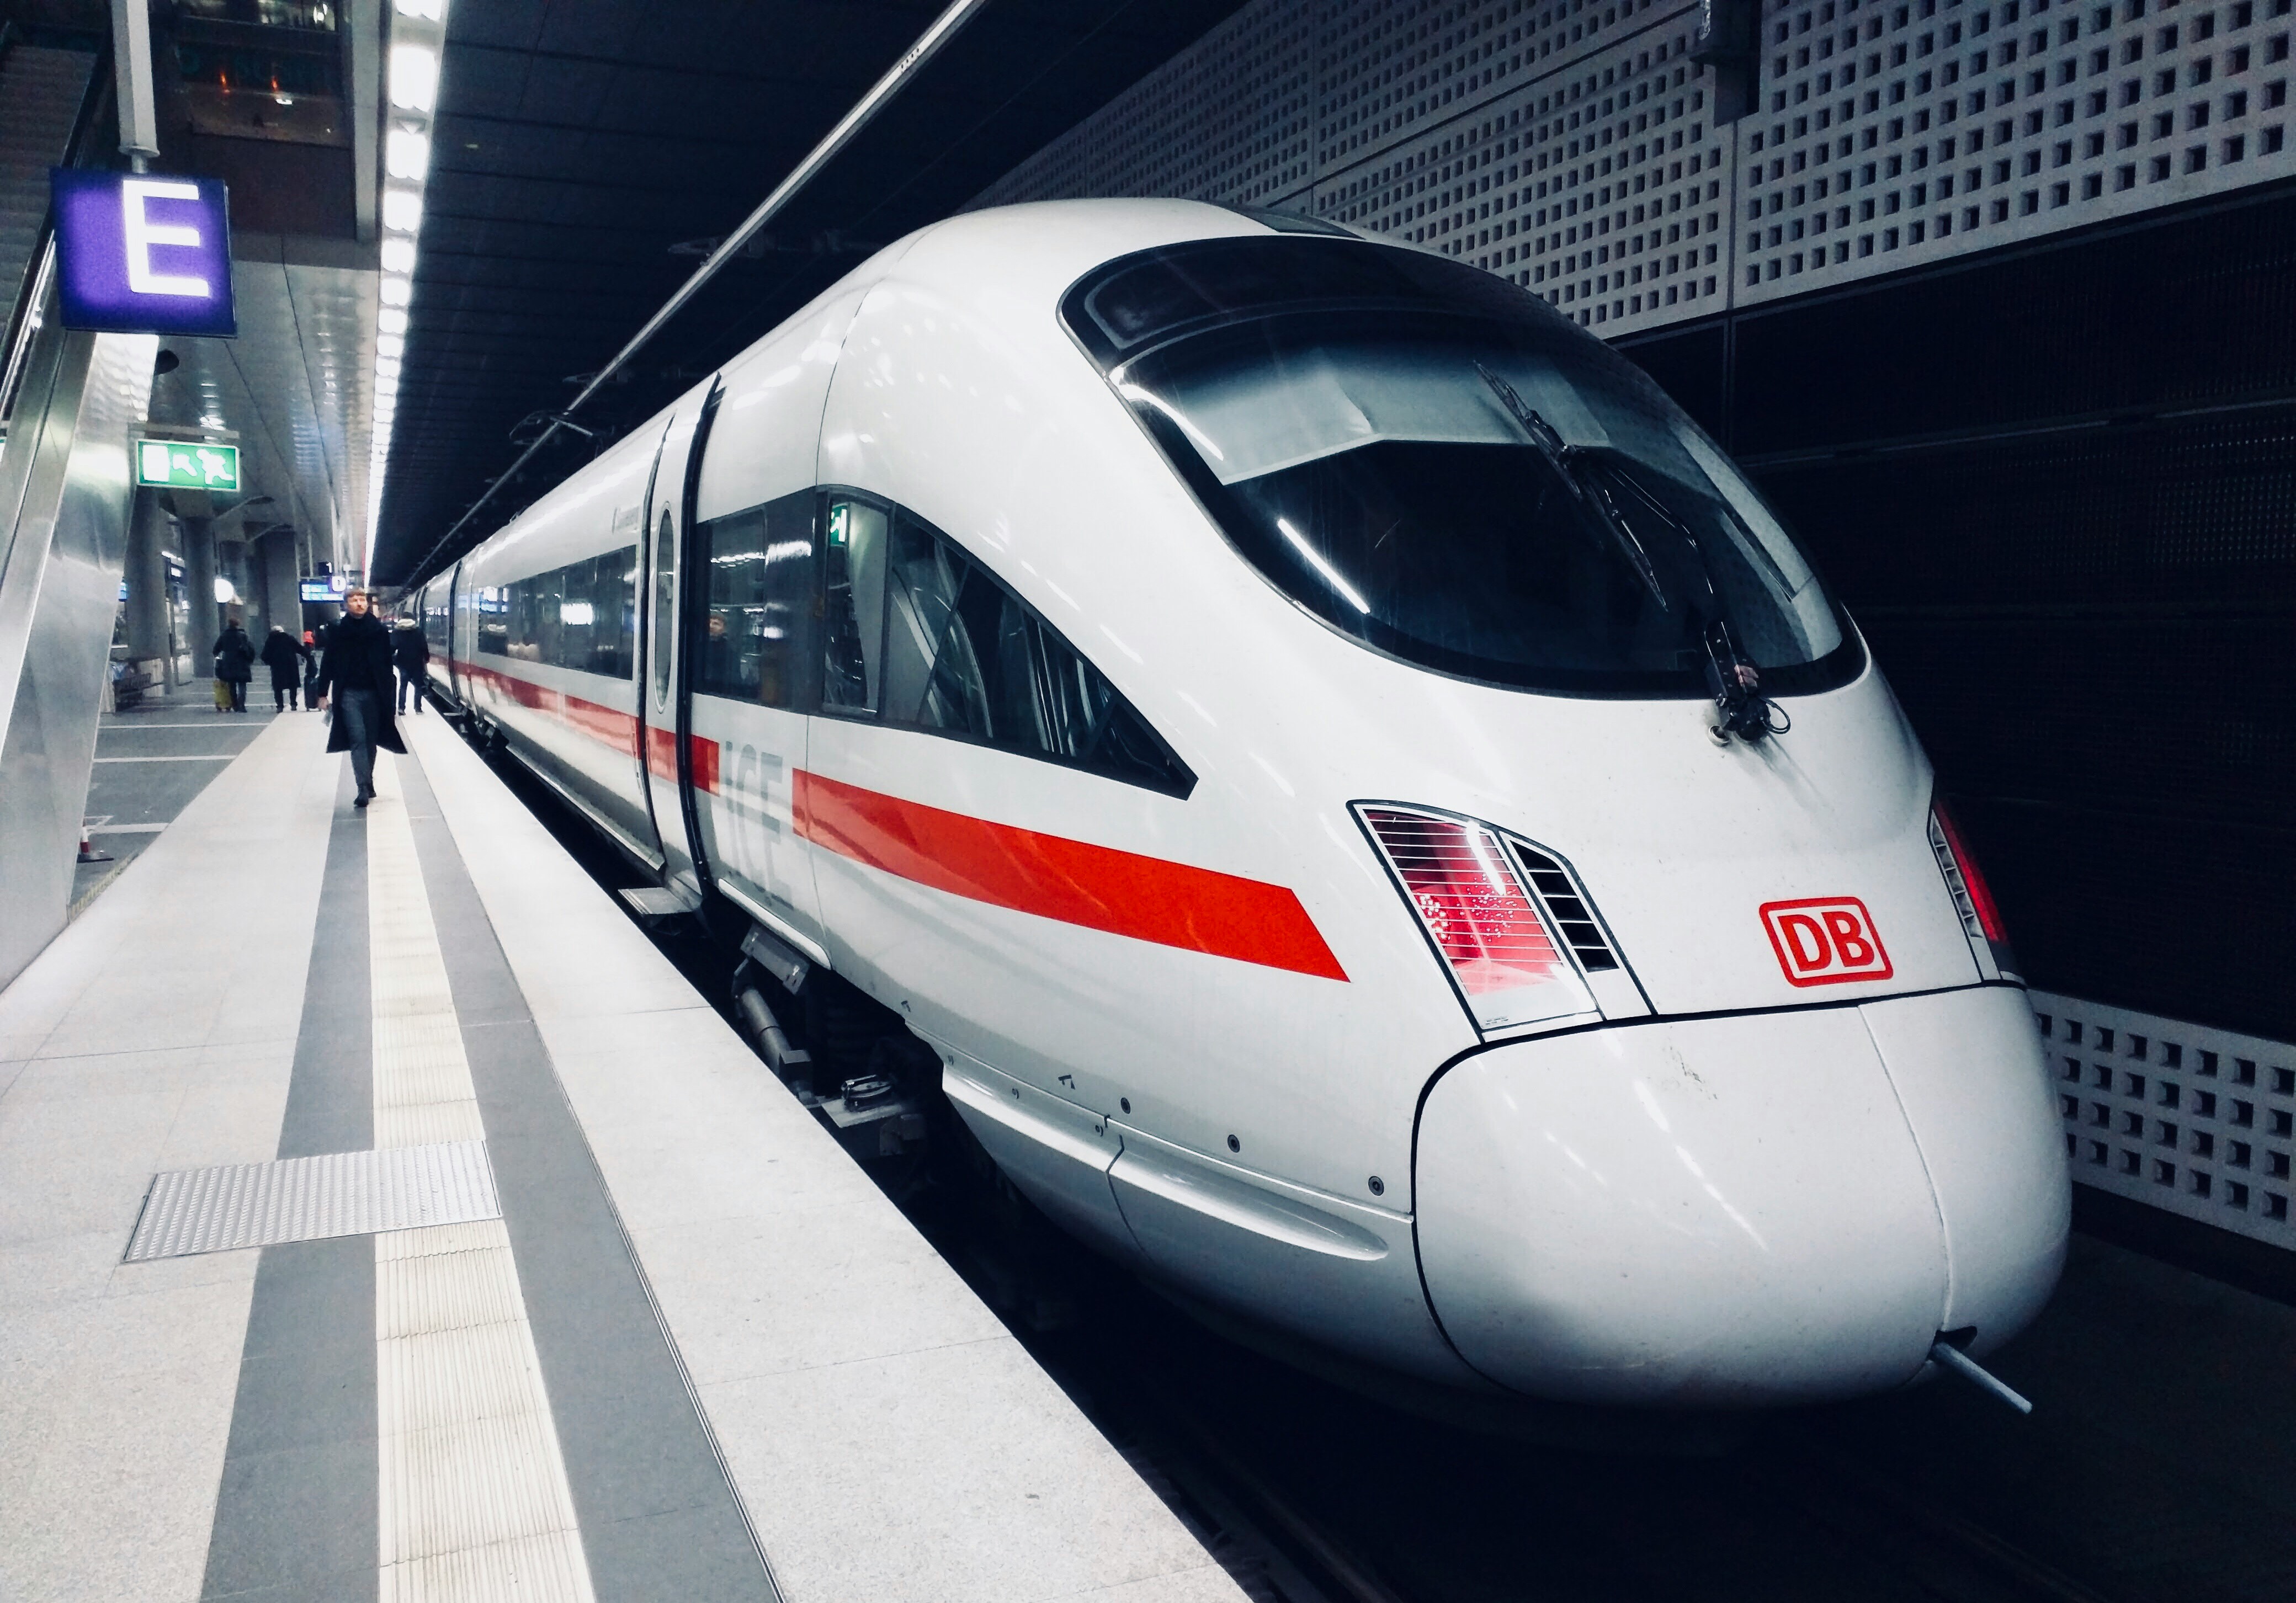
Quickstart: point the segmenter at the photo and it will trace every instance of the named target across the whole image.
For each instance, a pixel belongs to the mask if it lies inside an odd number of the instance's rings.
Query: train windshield
[[[1756,668],[1765,694],[1808,692],[1846,682],[1860,666],[1854,633],[1777,520],[1722,452],[1639,371],[1512,285],[1460,266],[1373,245],[1288,240],[1219,241],[1176,276],[1165,254],[1127,300],[1120,274],[1070,295],[1069,320],[1245,558],[1278,588],[1332,626],[1371,647],[1433,670],[1511,687],[1587,694],[1662,696],[1706,693],[1715,657]],[[1250,264],[1243,293],[1222,293],[1220,252]]]

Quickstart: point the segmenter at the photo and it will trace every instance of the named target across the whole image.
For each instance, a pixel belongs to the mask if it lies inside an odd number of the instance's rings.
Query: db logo
[[[1864,904],[1855,897],[1819,897],[1766,904],[1759,911],[1786,979],[1797,986],[1889,978],[1894,970]]]

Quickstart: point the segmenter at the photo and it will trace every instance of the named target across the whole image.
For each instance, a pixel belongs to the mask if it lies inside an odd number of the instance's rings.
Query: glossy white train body
[[[1610,589],[1587,639],[1636,642],[1679,625],[1685,585],[1736,597],[1744,530],[1698,540],[1730,470],[1589,339],[1506,285],[1460,290],[1456,263],[1355,238],[1307,235],[1192,202],[1105,201],[1019,208],[954,218],[892,246],[500,532],[423,593],[436,678],[674,887],[728,901],[899,1012],[943,1057],[945,1091],[1011,1179],[1066,1227],[1199,1297],[1368,1363],[1442,1384],[1577,1402],[1738,1408],[1849,1396],[1918,1379],[1941,1331],[1981,1354],[2024,1325],[2054,1284],[2070,1196],[2057,1118],[2021,989],[1997,966],[1983,888],[1932,820],[1931,773],[1882,678],[1784,546],[1757,562],[1787,627],[1834,645],[1805,693],[1766,668],[1791,732],[1720,744],[1684,651],[1633,670],[1663,689],[1527,688],[1411,660],[1414,621],[1370,641],[1374,604],[1333,552],[1244,555],[1223,477],[1247,451],[1274,467],[1239,495],[1339,458],[1330,433],[1445,441],[1427,461],[1507,463],[1586,503],[1616,549],[1571,556]],[[1309,360],[1282,345],[1275,380],[1234,366],[1147,376],[1160,328],[1311,328],[1322,305],[1354,334]],[[1518,320],[1495,373],[1452,359],[1450,323],[1399,356],[1380,342],[1422,314]],[[1048,736],[1061,674],[1115,692],[1093,756]],[[902,651],[947,665],[967,560],[1002,586],[1001,626],[975,604],[964,662],[928,683]],[[1183,267],[1119,285],[1103,327],[1077,286],[1172,249]],[[1009,733],[1022,661],[1036,664],[1033,733]],[[1382,372],[1415,419],[1385,418]]]

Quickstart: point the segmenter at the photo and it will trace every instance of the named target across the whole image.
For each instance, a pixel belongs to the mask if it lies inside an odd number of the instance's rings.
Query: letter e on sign
[[[1774,952],[1789,983],[1800,986],[1887,979],[1893,974],[1892,965],[1865,904],[1856,897],[1817,897],[1764,904],[1759,910]]]

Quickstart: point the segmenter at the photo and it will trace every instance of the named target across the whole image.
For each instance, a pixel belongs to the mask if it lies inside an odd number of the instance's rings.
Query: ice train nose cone
[[[1580,1402],[1701,1407],[1773,1406],[1850,1396],[1899,1386],[1917,1373],[1956,1301],[1948,1219],[1971,1264],[1989,1274],[1983,1313],[2002,1337],[2029,1318],[2054,1282],[2064,1223],[2049,1188],[2064,1184],[2054,1117],[2032,1052],[1955,1070],[1979,1103],[1963,1112],[1981,1127],[2013,1126],[2021,1147],[1998,1155],[2037,1174],[1996,1196],[1939,1191],[1923,1148],[1952,1141],[1951,1129],[1915,1130],[1893,1078],[1935,1082],[1924,1063],[1889,1064],[1857,1007],[1611,1028],[1508,1045],[1465,1060],[1439,1081],[1424,1105],[1418,1146],[1418,1232],[1429,1296],[1444,1329],[1464,1358],[1494,1381],[1535,1395]]]

